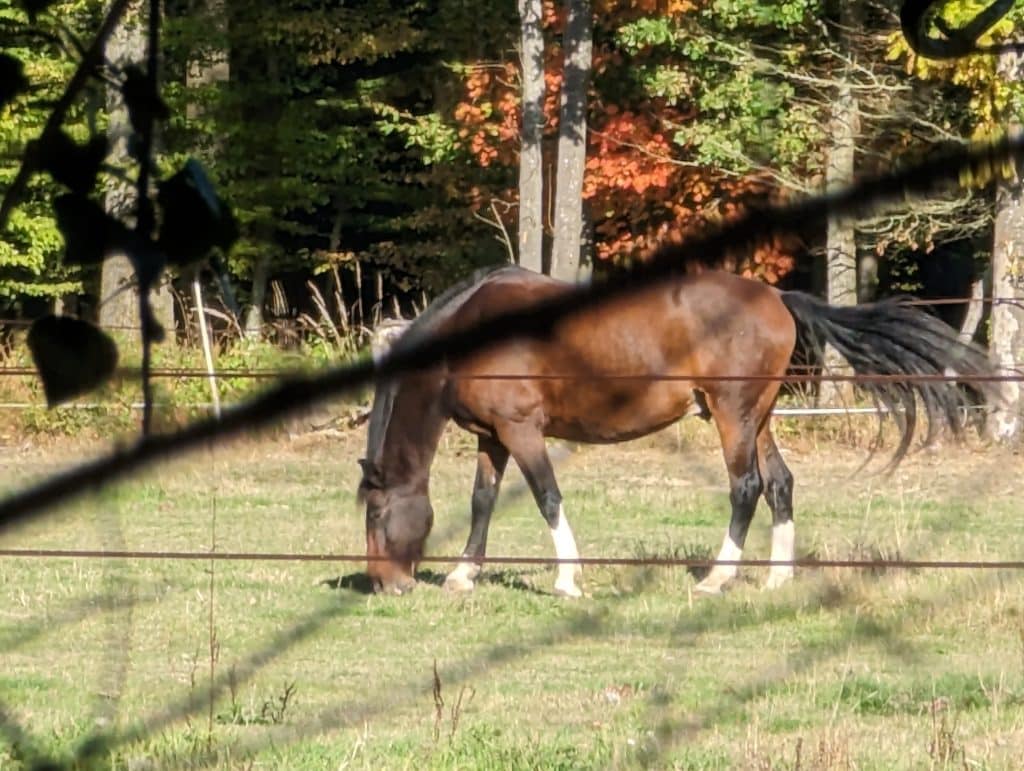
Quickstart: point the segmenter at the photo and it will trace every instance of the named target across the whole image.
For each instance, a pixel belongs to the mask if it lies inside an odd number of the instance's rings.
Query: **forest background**
[[[232,304],[240,310],[238,336],[297,345],[322,323],[359,333],[388,315],[409,315],[474,267],[512,260],[569,278],[612,273],[650,255],[660,244],[685,238],[755,205],[834,189],[856,178],[960,144],[1000,136],[1020,115],[1019,57],[976,55],[938,62],[915,56],[899,29],[900,4],[886,0],[760,2],[756,0],[601,0],[558,3],[532,0],[308,1],[173,0],[164,5],[160,87],[169,109],[156,141],[156,158],[162,177],[196,157],[235,216],[239,237],[218,270],[200,273],[209,299],[229,318]],[[991,296],[993,271],[1010,294],[1022,295],[1021,261],[1007,245],[1019,198],[1013,171],[970,180],[958,194],[881,211],[871,219],[832,221],[730,258],[733,269],[781,286],[808,289],[845,304],[908,291],[927,297]],[[0,319],[30,319],[57,308],[113,327],[132,327],[138,305],[117,286],[126,274],[116,261],[69,261],[51,202],[63,186],[37,174],[0,240]],[[0,0],[0,27],[7,52],[21,61],[31,87],[6,106],[0,126],[0,190],[13,181],[27,143],[37,135],[104,13],[103,0],[64,0],[28,24],[28,3]],[[138,2],[108,44],[106,72],[74,103],[63,128],[78,143],[106,133],[111,150],[97,197],[110,212],[128,211],[128,153],[116,151],[117,125],[125,123],[121,93],[126,64],[144,59],[145,8]],[[190,322],[189,270],[172,271],[159,315],[180,329]],[[936,305],[934,311],[981,342],[991,336],[986,316],[963,305]],[[986,7],[973,0],[934,4],[943,23],[957,29]],[[1013,39],[1023,17],[1017,8],[990,30],[983,40]],[[1007,343],[1015,356],[1024,348],[1020,324]]]

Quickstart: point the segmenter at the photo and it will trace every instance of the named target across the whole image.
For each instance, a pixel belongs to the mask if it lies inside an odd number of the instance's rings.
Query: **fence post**
[[[208,379],[210,385],[214,414],[218,419],[221,415],[221,408],[209,337],[207,327],[201,289],[198,276],[193,279],[193,290],[197,313],[201,339]]]

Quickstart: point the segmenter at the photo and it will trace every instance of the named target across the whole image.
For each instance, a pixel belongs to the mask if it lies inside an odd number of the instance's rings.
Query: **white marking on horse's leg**
[[[550,529],[555,548],[556,556],[559,560],[573,560],[579,558],[577,546],[572,530],[565,515],[563,508],[560,504],[557,525]],[[569,597],[577,598],[583,595],[577,583],[582,571],[579,563],[565,562],[560,562],[554,589],[556,594]]]
[[[475,585],[474,581],[480,572],[480,565],[469,561],[460,561],[454,569],[447,576],[444,583],[444,588],[449,591],[460,592],[468,592],[473,590]]]
[[[771,560],[791,562],[795,556],[795,527],[792,519],[779,524],[773,524],[772,535]],[[794,574],[794,569],[792,565],[772,565],[764,588],[769,589],[777,588],[792,578]]]
[[[732,561],[739,560],[742,555],[742,548],[738,546],[727,532],[716,560],[709,573],[696,587],[697,591],[708,594],[720,594],[724,584],[736,576],[739,566],[717,564],[721,561]]]

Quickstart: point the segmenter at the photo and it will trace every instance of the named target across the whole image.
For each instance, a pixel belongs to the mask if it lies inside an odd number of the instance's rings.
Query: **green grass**
[[[767,569],[747,569],[722,599],[699,599],[684,568],[606,567],[585,570],[585,598],[574,603],[550,596],[554,569],[534,566],[490,568],[470,596],[449,596],[438,585],[447,566],[426,563],[418,590],[401,598],[368,596],[350,588],[365,568],[360,564],[240,562],[207,562],[0,559],[0,702],[8,718],[0,743],[0,769],[23,769],[44,758],[68,763],[88,746],[86,767],[113,769],[185,768],[546,769],[606,768],[757,769],[1019,768],[1024,744],[1024,575],[996,571],[803,570],[793,583],[771,594],[759,590]],[[363,519],[354,502],[361,435],[254,440],[191,456],[4,534],[0,546],[186,550],[258,551],[361,552]],[[852,475],[863,454],[797,440],[787,456],[796,478],[798,552],[826,557],[1019,559],[1024,551],[1016,493],[1021,458],[994,451],[960,448],[914,456],[891,477]],[[711,429],[700,425],[622,447],[579,448],[558,466],[566,507],[584,556],[702,556],[716,551],[728,520],[725,475]],[[432,489],[437,518],[432,553],[455,554],[466,536],[473,453],[467,438],[452,432],[438,455]],[[551,541],[516,472],[511,471],[490,538],[492,554],[550,556]],[[15,489],[83,455],[88,448],[58,444],[2,451],[0,485]],[[768,556],[768,518],[759,510],[746,555]],[[434,701],[435,661],[441,702]]]

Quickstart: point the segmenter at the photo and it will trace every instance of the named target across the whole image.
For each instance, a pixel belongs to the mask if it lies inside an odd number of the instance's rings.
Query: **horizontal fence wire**
[[[886,415],[892,411],[883,406],[875,407],[827,407],[776,407],[772,412],[772,416],[777,417],[851,416]],[[120,403],[73,403],[57,405],[54,409],[107,410],[126,409],[136,411],[143,410],[145,406],[141,401],[128,404]],[[213,402],[189,402],[175,403],[159,402],[151,405],[153,409],[169,410],[180,409],[214,409]],[[47,409],[44,404],[32,402],[0,402],[0,410],[16,410]],[[962,405],[961,411],[976,411],[985,409],[984,405]],[[368,408],[365,416],[360,412],[350,418],[368,418],[369,414]],[[231,406],[221,403],[222,408]]]
[[[960,305],[971,304],[1000,305],[1004,304],[1015,305],[1024,305],[1024,299],[1013,297],[963,297],[946,296],[933,298],[910,297],[904,300],[905,305],[917,306]],[[15,327],[29,327],[34,323],[34,319],[12,318],[0,318],[0,327],[6,326]],[[121,325],[103,325],[103,329],[118,331],[141,331],[141,326],[135,325],[119,324]],[[296,320],[289,317],[277,317],[273,321],[283,322]]]
[[[817,368],[812,365],[795,365],[789,369],[805,370],[806,374],[790,373],[779,375],[752,374],[712,375],[685,373],[605,373],[569,374],[551,373],[539,374],[499,373],[452,373],[446,376],[454,380],[514,381],[528,380],[555,381],[701,381],[705,382],[766,381],[794,383],[847,382],[853,383],[978,382],[1007,382],[1024,381],[1024,371],[1007,374],[970,374],[951,372],[940,374],[851,374],[808,372]],[[216,370],[212,373],[202,369],[170,369],[153,369],[150,374],[153,378],[198,378],[207,379],[212,376],[218,379],[280,379],[298,375],[308,375],[310,371],[296,370],[248,370],[240,369]],[[38,374],[32,367],[0,367],[0,376],[34,377]],[[114,375],[129,378],[138,377],[138,369],[121,367]],[[1013,362],[1012,369],[1024,370],[1024,362]]]
[[[545,566],[567,565],[645,567],[709,567],[715,565],[751,567],[791,566],[797,568],[904,569],[953,569],[1024,570],[1024,560],[920,560],[899,558],[885,559],[842,559],[800,558],[792,560],[750,559],[722,560],[710,557],[580,557],[571,559],[550,557],[507,556],[490,556],[469,559],[459,556],[432,555],[419,558],[416,564],[428,564],[469,562],[482,565]],[[288,562],[361,563],[390,561],[386,556],[358,554],[334,553],[236,552],[202,551],[113,550],[6,548],[0,550],[0,558],[48,559],[149,560],[245,562]]]

